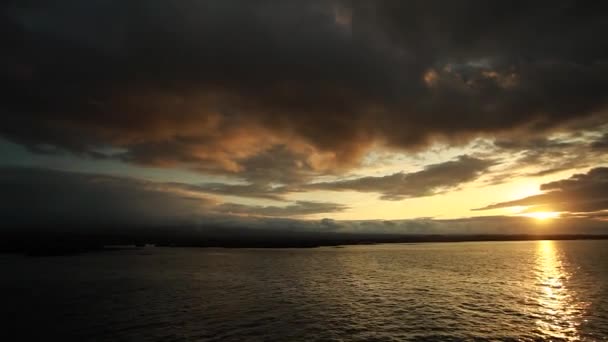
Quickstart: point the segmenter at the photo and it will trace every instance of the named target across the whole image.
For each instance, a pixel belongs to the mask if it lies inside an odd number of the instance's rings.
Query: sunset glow
[[[578,218],[585,230],[604,221],[608,188],[608,58],[591,38],[607,23],[595,14],[572,29],[555,23],[569,22],[570,5],[557,6],[547,29],[534,30],[535,35],[522,34],[523,27],[542,25],[529,13],[545,13],[542,6],[522,4],[522,18],[496,5],[426,3],[326,1],[244,2],[240,0],[167,2],[152,0],[130,4],[127,11],[119,1],[67,2],[55,5],[40,1],[3,5],[3,30],[11,55],[0,65],[0,80],[5,86],[2,109],[4,124],[0,126],[0,187],[4,196],[0,216],[10,218],[9,226],[119,224],[130,226],[179,226],[190,232],[205,233],[209,227],[265,228],[279,231],[442,234],[447,233],[526,233],[535,229],[533,222],[553,222],[547,230],[569,232],[561,217]],[[498,25],[490,19],[498,13],[507,15]]]
[[[551,219],[555,219],[560,217],[560,213],[558,212],[531,212],[533,213],[528,213],[521,215],[528,217],[536,219],[536,220],[543,221]]]
[[[9,0],[0,2],[0,36],[4,53],[0,57],[0,239],[2,308],[11,317],[6,340],[147,341],[182,340],[263,341],[594,341],[608,335],[608,254],[608,38],[608,1],[352,0],[126,0]]]

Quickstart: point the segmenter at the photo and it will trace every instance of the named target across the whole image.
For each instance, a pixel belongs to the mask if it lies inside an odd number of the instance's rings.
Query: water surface
[[[220,249],[150,248],[86,254],[77,256],[30,258],[18,256],[0,256],[0,265],[3,275],[1,286],[5,333],[28,339],[74,338],[83,341],[314,341],[499,340],[607,341],[608,333],[608,241],[527,241],[523,242],[494,242],[403,244],[306,249]]]

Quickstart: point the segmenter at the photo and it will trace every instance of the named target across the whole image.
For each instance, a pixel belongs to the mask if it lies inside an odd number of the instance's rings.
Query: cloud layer
[[[310,220],[290,219],[285,217],[346,210],[345,206],[337,204],[300,201],[283,207],[265,206],[249,206],[232,203],[220,203],[176,184],[146,182],[127,178],[40,169],[16,168],[0,168],[0,185],[3,190],[0,194],[0,214],[3,219],[0,223],[4,233],[18,227],[20,231],[28,232],[27,228],[56,229],[50,233],[71,232],[86,236],[107,232],[118,234],[134,234],[142,239],[151,234],[159,234],[175,236],[204,237],[208,234],[222,236],[229,236],[236,241],[240,238],[231,234],[270,239],[274,236],[296,232],[306,233],[383,234],[530,234],[531,219],[518,217],[492,216],[446,220],[436,220],[427,218],[389,221],[374,220],[337,221],[332,219]],[[573,217],[559,220],[544,230],[544,234],[604,234],[607,227],[604,222],[583,217]],[[586,175],[579,175],[568,180],[547,185],[547,189],[582,189],[580,183],[597,185],[599,181],[605,188],[606,169],[599,169]],[[140,226],[147,230],[137,230]]]
[[[608,168],[604,167],[599,167],[591,170],[585,174],[576,174],[569,178],[563,180],[542,184],[540,188],[544,193],[512,201],[496,203],[476,210],[483,210],[512,207],[517,206],[527,206],[529,211],[557,211],[575,215],[590,216],[600,214],[604,211],[608,211]]]
[[[32,0],[3,2],[1,36],[6,53],[0,60],[0,74],[3,123],[0,134],[37,152],[67,150],[83,155],[117,158],[129,162],[257,177],[253,171],[263,157],[282,151],[284,158],[266,158],[264,165],[289,170],[276,176],[280,183],[294,182],[293,177],[337,171],[357,164],[366,151],[377,145],[406,150],[418,149],[436,141],[461,143],[474,136],[503,134],[518,135],[535,134],[603,115],[608,99],[608,45],[596,33],[608,31],[605,4],[584,4],[574,1],[543,1],[502,4],[471,0],[448,4],[443,1],[406,2],[314,1],[184,1],[89,1],[86,5],[75,1],[56,3]],[[110,148],[116,151],[107,155],[98,151]]]
[[[451,190],[462,184],[476,179],[492,165],[493,161],[483,160],[464,155],[454,160],[438,164],[427,165],[422,171],[407,173],[400,173],[379,177],[364,177],[355,179],[332,182],[316,183],[308,185],[308,189],[343,191],[348,190],[362,192],[376,192],[382,194],[381,199],[388,200],[399,200],[411,197],[420,197],[432,195]]]
[[[0,167],[0,186],[3,190],[0,196],[0,215],[3,219],[0,224],[6,226],[72,224],[86,225],[91,224],[103,225],[118,224],[155,226],[164,225],[193,225],[202,224],[216,216],[235,215],[239,216],[282,217],[294,217],[313,214],[338,212],[348,209],[345,205],[323,202],[300,201],[282,206],[253,206],[220,201],[187,184],[150,182],[136,179],[103,175],[68,172],[46,169]]]
[[[503,203],[499,192],[482,204],[501,201],[478,210],[525,206],[527,211],[560,211],[565,219],[553,227],[564,227],[576,220],[592,226],[608,216],[607,158],[608,134],[608,41],[598,33],[608,32],[608,4],[568,0],[500,3],[477,0],[375,1],[343,0],[280,1],[218,0],[108,0],[74,1],[10,0],[0,3],[0,41],[4,52],[0,58],[0,140],[17,144],[19,157],[0,164],[41,165],[41,169],[0,167],[0,215],[8,225],[80,223],[151,225],[177,225],[314,230],[349,232],[399,232],[418,233],[523,231],[529,222],[522,218],[489,217],[485,219],[377,221],[305,221],[312,217],[356,217],[401,214],[400,203],[377,202],[407,200],[438,213],[433,204],[474,196],[466,187],[519,181],[544,182],[541,194]],[[49,170],[45,166],[81,171],[83,159],[90,165],[105,164],[99,171],[128,177]],[[157,183],[136,178],[147,177],[141,170],[155,170]],[[585,172],[557,182],[547,182],[566,172]],[[52,163],[59,154],[67,156],[62,163]],[[377,213],[372,206],[381,206],[385,213]],[[336,199],[324,201],[329,191]],[[440,194],[441,198],[414,200]]]

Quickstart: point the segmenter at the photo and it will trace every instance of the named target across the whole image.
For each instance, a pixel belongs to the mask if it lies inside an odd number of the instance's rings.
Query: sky
[[[528,232],[549,227],[562,233],[608,232],[608,42],[602,35],[608,31],[608,5],[601,2],[559,1],[364,1],[132,0],[50,1],[10,0],[0,4],[0,35],[4,52],[0,58],[0,188],[2,226],[72,223],[263,227],[286,229],[421,233],[452,232]]]

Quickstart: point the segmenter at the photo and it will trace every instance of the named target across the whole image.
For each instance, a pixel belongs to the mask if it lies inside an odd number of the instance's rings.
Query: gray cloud
[[[400,200],[406,198],[430,196],[455,188],[464,183],[474,180],[486,172],[495,162],[479,159],[464,155],[454,160],[438,164],[429,165],[422,171],[410,173],[401,172],[386,176],[378,177],[365,177],[340,181],[311,183],[312,175],[319,174],[312,171],[311,167],[301,166],[295,166],[293,159],[286,157],[283,168],[277,168],[276,159],[269,160],[265,163],[260,163],[258,168],[244,170],[242,175],[252,183],[246,184],[236,184],[208,183],[190,186],[193,190],[214,194],[258,198],[285,201],[285,196],[290,193],[316,190],[374,192],[381,193],[381,199],[388,200]],[[274,179],[279,180],[284,179],[287,183],[274,183]],[[248,161],[247,165],[259,165]]]
[[[314,183],[305,187],[308,189],[342,191],[376,192],[382,194],[381,199],[388,200],[400,200],[405,198],[429,196],[453,189],[464,183],[475,180],[492,166],[494,162],[463,155],[454,160],[426,166],[422,171],[407,173],[402,172],[380,177],[364,177],[355,179],[332,182]]]
[[[165,184],[111,176],[84,174],[44,169],[10,168],[2,167],[0,171],[0,185],[3,190],[0,194],[0,227],[9,229],[21,226],[27,232],[26,226],[58,228],[62,231],[83,234],[104,233],[98,229],[111,228],[112,233],[136,234],[144,239],[149,234],[178,234],[173,236],[204,237],[208,234],[221,236],[246,232],[246,239],[256,236],[270,238],[277,234],[293,232],[314,233],[411,234],[529,234],[531,222],[529,218],[496,216],[443,220],[428,218],[405,220],[366,220],[338,221],[329,219],[315,220],[290,219],[285,217],[346,210],[346,206],[338,204],[300,201],[284,207],[266,206],[248,206],[232,203],[219,203],[195,193],[190,193],[187,186],[182,187],[177,184]],[[542,230],[546,234],[597,234],[606,232],[606,222],[573,215],[568,218],[558,220]],[[579,175],[568,180],[547,185],[547,189],[570,189],[581,187],[577,183],[586,182],[588,186],[597,185],[598,181],[606,177],[606,170],[601,169],[585,175]],[[590,213],[590,218],[606,218],[602,212]],[[167,231],[154,229],[161,226],[172,227]],[[130,230],[131,225],[150,230]]]
[[[339,204],[301,201],[281,207],[267,206],[250,206],[232,203],[223,203],[210,197],[199,189],[188,184],[172,183],[160,183],[128,178],[103,175],[68,172],[56,170],[9,167],[1,167],[0,172],[0,186],[3,190],[0,196],[2,225],[14,225],[33,224],[48,225],[68,223],[73,224],[136,224],[157,226],[167,224],[200,224],[213,217],[232,214],[266,216],[298,216],[342,211],[348,208]]]
[[[239,184],[211,183],[206,183],[198,185],[188,185],[188,188],[193,190],[212,194],[245,197],[253,198],[268,199],[278,201],[284,201],[283,197],[287,192],[285,187],[279,187],[275,188],[269,185],[256,183],[243,185]]]
[[[545,211],[545,210],[566,212],[580,214],[591,214],[603,211],[608,209],[608,168],[604,167],[599,167],[591,170],[585,174],[576,174],[567,179],[543,184],[540,187],[545,193],[511,201],[497,203],[481,208],[473,210],[483,210],[503,208],[518,206],[530,206],[529,211]]]
[[[166,185],[127,178],[67,172],[46,169],[12,168],[2,167],[0,171],[0,183],[2,188],[0,212],[3,219],[2,224],[45,224],[76,223],[107,224],[115,223],[160,225],[170,223],[193,223],[203,207],[211,202],[204,198],[193,198],[176,192]]]
[[[499,216],[485,216],[478,217],[444,220],[428,218],[424,218],[401,220],[355,220],[343,221],[327,219],[317,220],[302,220],[271,218],[241,218],[235,217],[222,221],[218,221],[218,224],[234,227],[267,228],[272,230],[314,232],[325,232],[355,234],[375,234],[416,235],[505,234],[534,234],[538,233],[535,220],[527,217]],[[550,225],[544,226],[542,234],[605,234],[608,223],[584,217],[566,217],[559,220],[552,221]]]
[[[484,153],[504,161],[509,167],[494,174],[495,183],[501,183],[518,176],[540,177],[564,171],[589,167],[608,162],[606,153],[595,146],[600,140],[594,140],[598,133],[604,130],[603,125],[597,127],[577,128],[566,134],[564,133],[551,137],[540,136],[512,138],[498,138],[493,142],[493,146],[487,149]]]
[[[594,141],[593,142],[591,146],[593,149],[601,151],[605,151],[608,150],[608,133],[605,133],[602,137]]]
[[[505,149],[518,150],[543,150],[562,149],[566,148],[571,147],[576,144],[569,141],[565,141],[557,139],[549,139],[544,137],[542,138],[525,139],[509,140],[496,140],[493,144],[497,147]]]
[[[584,167],[598,157],[589,154],[587,143],[583,142],[577,142],[560,139],[549,139],[545,137],[541,138],[510,140],[499,140],[495,141],[495,146],[501,150],[515,154],[516,164],[514,168],[527,167],[534,167],[543,166],[542,170],[525,173],[526,176],[538,177],[543,176],[577,167]]]
[[[207,183],[190,186],[194,190],[213,194],[256,198],[269,199],[279,201],[285,201],[284,195],[297,191],[300,185],[307,183],[316,176],[321,174],[305,154],[293,151],[284,145],[277,145],[270,149],[240,161],[241,170],[236,173],[244,184]]]
[[[333,203],[301,201],[296,201],[295,204],[288,205],[283,207],[271,206],[250,206],[231,203],[222,204],[216,208],[216,211],[228,214],[243,214],[259,216],[281,217],[298,216],[323,213],[331,213],[340,212],[349,208],[344,205]]]

